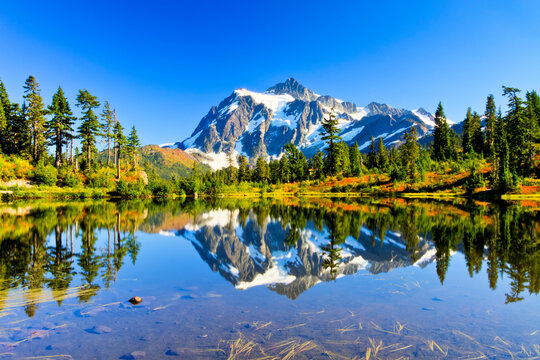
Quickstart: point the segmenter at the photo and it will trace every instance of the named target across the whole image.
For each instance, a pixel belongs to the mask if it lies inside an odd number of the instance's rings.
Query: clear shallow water
[[[0,207],[0,271],[3,289],[0,296],[0,355],[7,358],[42,357],[60,359],[263,358],[335,359],[354,358],[539,358],[540,346],[540,308],[537,294],[540,287],[539,215],[536,204],[512,205],[446,204],[414,201],[358,199],[347,202],[315,199],[302,201],[262,202],[223,200],[215,202],[126,202],[18,203]],[[143,303],[133,306],[126,300],[139,295]]]

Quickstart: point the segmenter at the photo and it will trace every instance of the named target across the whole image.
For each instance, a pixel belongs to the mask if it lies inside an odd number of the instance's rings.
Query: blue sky
[[[136,126],[144,144],[166,143],[187,138],[212,105],[216,105],[236,88],[244,87],[259,92],[291,76],[319,94],[327,94],[362,105],[375,101],[409,109],[422,106],[433,113],[440,100],[449,118],[461,121],[468,106],[483,112],[486,95],[494,93],[499,105],[505,105],[500,95],[502,84],[528,90],[540,88],[540,0],[498,1],[305,1],[198,1],[98,1],[89,2],[67,1],[5,1],[0,12],[0,78],[4,81],[12,101],[20,102],[24,80],[32,73],[40,83],[47,104],[60,84],[74,105],[77,89],[86,88],[100,99],[111,103],[125,127]]]

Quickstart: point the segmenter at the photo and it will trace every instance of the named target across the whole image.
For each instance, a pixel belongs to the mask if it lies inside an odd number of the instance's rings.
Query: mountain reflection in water
[[[423,267],[434,261],[439,279],[443,284],[453,254],[460,252],[465,255],[467,270],[471,277],[485,268],[491,289],[496,289],[499,277],[511,279],[506,294],[506,303],[523,300],[528,294],[537,294],[540,288],[540,272],[539,213],[536,204],[526,207],[516,204],[501,204],[447,203],[381,199],[331,200],[327,199],[287,200],[221,200],[212,201],[170,201],[166,202],[136,201],[122,202],[14,203],[0,208],[0,279],[1,283],[0,310],[5,308],[9,289],[24,290],[22,303],[28,316],[32,318],[39,306],[41,291],[50,288],[53,299],[60,305],[65,298],[75,297],[84,303],[114,282],[126,260],[136,265],[138,252],[145,251],[137,239],[137,232],[155,233],[178,236],[192,243],[202,260],[239,290],[263,285],[294,300],[321,281],[330,281],[365,270],[375,274],[409,266]]]

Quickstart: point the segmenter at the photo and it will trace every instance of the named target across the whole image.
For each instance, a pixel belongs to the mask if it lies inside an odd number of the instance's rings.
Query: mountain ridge
[[[340,100],[329,95],[319,95],[302,85],[295,78],[290,78],[285,81],[270,87],[263,93],[242,89],[236,89],[216,106],[212,106],[209,111],[201,120],[188,139],[164,146],[183,150],[215,169],[226,167],[239,155],[244,155],[254,162],[255,158],[262,156],[268,159],[281,157],[286,144],[292,141],[308,158],[327,146],[322,139],[323,131],[320,121],[334,115],[338,120],[342,138],[349,145],[358,143],[361,151],[367,151],[372,136],[376,139],[381,137],[388,148],[402,144],[404,132],[415,126],[420,137],[430,134],[434,126],[434,116],[421,107],[413,110],[395,108],[387,104],[371,102],[363,108],[352,102]]]

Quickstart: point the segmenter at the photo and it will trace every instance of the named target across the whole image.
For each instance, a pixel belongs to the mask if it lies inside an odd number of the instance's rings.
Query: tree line
[[[63,167],[81,168],[90,172],[100,165],[96,161],[98,150],[97,145],[103,140],[106,144],[106,166],[117,166],[117,177],[120,178],[120,163],[122,158],[129,157],[135,168],[137,150],[141,144],[134,125],[128,136],[124,136],[124,129],[116,115],[116,111],[108,101],[101,102],[86,89],[77,92],[75,105],[82,111],[79,117],[75,116],[61,86],[52,97],[50,105],[46,106],[41,94],[41,88],[34,76],[28,76],[23,87],[24,93],[22,105],[11,101],[3,83],[0,79],[0,151],[7,156],[13,155],[31,160],[35,164],[51,162],[57,169]],[[54,147],[54,159],[50,158],[47,151],[49,146]],[[74,139],[79,139],[82,146],[81,152],[74,145]],[[96,113],[101,108],[101,114]]]
[[[192,182],[184,187],[193,187],[193,181],[199,190],[208,192],[222,184],[237,184],[245,182],[253,182],[263,184],[275,184],[297,182],[308,180],[322,180],[328,177],[359,176],[364,174],[387,173],[393,181],[405,181],[413,183],[424,179],[427,172],[449,165],[461,166],[466,162],[473,164],[470,181],[477,181],[474,165],[481,159],[494,164],[488,178],[493,188],[503,192],[510,190],[524,177],[539,177],[536,157],[540,136],[540,98],[535,91],[527,91],[525,101],[519,97],[520,90],[503,86],[503,94],[508,100],[508,109],[504,115],[501,110],[497,110],[493,94],[487,97],[485,110],[482,115],[468,108],[462,125],[463,129],[459,136],[449,124],[440,102],[435,113],[435,124],[432,135],[433,139],[429,144],[420,145],[417,127],[413,126],[405,131],[400,146],[387,148],[382,137],[372,138],[365,154],[361,152],[357,142],[349,146],[340,136],[338,121],[333,114],[322,120],[323,138],[327,146],[308,159],[294,143],[286,144],[282,158],[267,161],[266,157],[261,156],[250,166],[248,159],[241,154],[235,161],[231,153],[228,168],[202,174],[195,170],[192,176]]]

